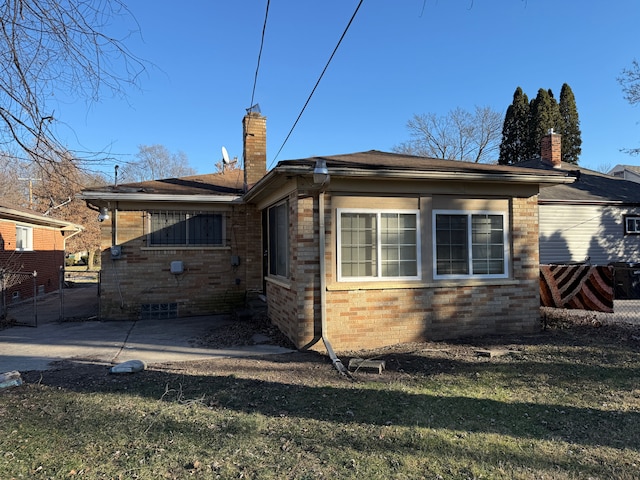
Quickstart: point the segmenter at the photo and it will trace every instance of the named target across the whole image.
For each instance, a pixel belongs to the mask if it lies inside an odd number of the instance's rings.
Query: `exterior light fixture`
[[[105,220],[109,220],[110,217],[108,211],[107,207],[100,207],[99,211],[98,220],[100,222],[104,222]]]
[[[313,172],[313,178],[314,184],[321,185],[328,183],[330,177],[326,162],[324,159],[317,159],[315,165]]]

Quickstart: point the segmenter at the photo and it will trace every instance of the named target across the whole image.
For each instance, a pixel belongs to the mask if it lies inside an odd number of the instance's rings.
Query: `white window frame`
[[[433,210],[432,215],[432,254],[433,276],[435,280],[458,279],[493,279],[508,278],[510,270],[509,226],[507,213],[503,211],[476,210]],[[473,274],[472,221],[473,215],[482,215],[501,216],[503,220],[503,260],[504,270],[502,274]],[[467,217],[467,258],[468,274],[437,274],[437,240],[436,221],[437,215],[458,215]]]
[[[339,282],[378,282],[401,281],[418,281],[422,279],[421,248],[420,210],[416,209],[377,209],[355,208],[336,208],[337,262],[337,277]],[[375,276],[343,276],[342,271],[342,213],[350,214],[353,213],[360,213],[377,216],[376,223],[377,227],[376,236],[376,263],[377,271]],[[382,214],[406,214],[415,215],[416,219],[416,276],[382,276],[382,243],[381,238],[382,234],[381,223],[380,221]]]
[[[640,216],[636,215],[628,215],[624,217],[624,222],[625,234],[634,235],[640,235]],[[631,224],[634,226],[630,229]]]
[[[268,275],[272,277],[278,277],[288,279],[290,276],[290,246],[289,235],[290,231],[289,226],[290,221],[289,216],[289,203],[287,199],[270,206],[267,210],[267,241],[268,249],[267,253],[268,265]],[[278,222],[281,218],[277,215],[280,210],[284,213],[284,217],[283,222]],[[272,224],[272,211],[275,215]]]
[[[29,226],[21,225],[16,225],[16,244],[15,251],[33,251],[33,228]]]

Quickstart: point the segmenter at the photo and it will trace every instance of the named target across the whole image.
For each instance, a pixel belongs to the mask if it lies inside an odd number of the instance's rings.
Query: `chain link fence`
[[[11,271],[0,269],[0,322],[7,324],[37,327],[38,323],[38,297],[37,272],[27,272]]]

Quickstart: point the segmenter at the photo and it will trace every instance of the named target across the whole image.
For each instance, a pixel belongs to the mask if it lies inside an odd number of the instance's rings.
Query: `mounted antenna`
[[[253,113],[257,113],[259,114],[262,112],[258,103],[257,103],[246,109],[247,114]]]
[[[223,145],[221,149],[222,151],[222,170],[224,174],[225,166],[226,166],[230,164],[230,161],[229,156],[227,150]]]

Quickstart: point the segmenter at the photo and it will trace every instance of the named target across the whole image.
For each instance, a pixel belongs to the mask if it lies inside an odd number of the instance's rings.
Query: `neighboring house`
[[[608,172],[608,175],[618,178],[620,178],[638,183],[640,183],[640,166],[624,165],[616,165],[613,169]]]
[[[266,295],[269,317],[299,348],[318,348],[321,340],[339,350],[364,349],[405,342],[507,332],[529,332],[539,328],[538,196],[541,188],[575,181],[565,173],[414,157],[377,151],[282,161],[266,174],[266,127],[264,117],[252,112],[244,119],[245,167],[242,178],[237,172],[131,184],[83,192],[82,198],[94,206],[108,209],[109,219],[104,222],[101,318],[172,317],[227,311],[255,291]]]
[[[594,265],[606,265],[616,262],[640,262],[640,185],[635,182],[589,170],[573,164],[561,163],[560,134],[551,133],[543,138],[541,158],[520,162],[517,166],[546,171],[564,172],[576,178],[574,183],[553,186],[542,190],[539,197],[540,264],[589,262]]]
[[[39,214],[31,210],[0,203],[0,268],[8,284],[2,296],[8,302],[32,297],[34,293],[33,273],[36,272],[35,283],[37,293],[48,293],[59,289],[60,268],[64,266],[66,239],[82,231],[82,227],[78,225]]]

